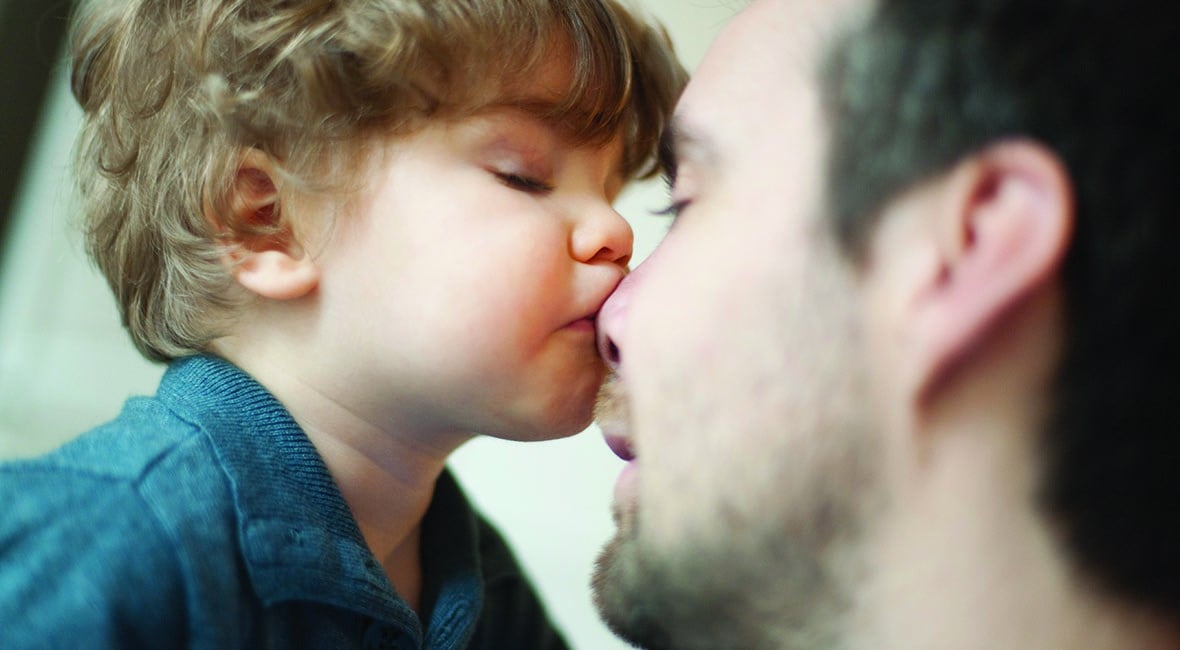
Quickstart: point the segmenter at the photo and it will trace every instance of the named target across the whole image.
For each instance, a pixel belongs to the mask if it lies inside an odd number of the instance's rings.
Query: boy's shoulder
[[[94,641],[98,646],[126,644],[147,647],[160,640],[184,638],[176,633],[191,624],[187,605],[194,584],[209,584],[202,570],[193,564],[192,543],[198,539],[208,563],[223,563],[236,553],[230,492],[199,429],[153,398],[132,398],[114,420],[85,433],[55,451],[39,457],[0,464],[0,501],[6,505],[0,526],[0,620],[19,621],[6,631],[5,642],[15,647],[68,644],[97,635],[110,637]],[[230,598],[240,589],[228,581],[219,595]]]
[[[192,511],[216,509],[229,502],[227,490],[217,498],[200,498],[187,492],[199,485],[204,497],[227,482],[219,470],[215,451],[200,431],[200,427],[154,397],[132,397],[114,419],[92,429],[43,456],[0,463],[0,500],[9,505],[4,527],[37,522],[41,527],[62,528],[68,522],[94,519],[96,535],[112,527],[106,524],[116,511],[167,520],[189,517],[204,519],[210,514]],[[47,513],[63,508],[70,513],[67,521],[46,521]]]
[[[14,477],[30,477],[38,475],[55,475],[59,477],[76,477],[82,481],[135,483],[152,471],[159,460],[179,447],[196,442],[198,427],[180,417],[154,397],[132,397],[125,403],[121,412],[112,420],[83,433],[57,449],[37,457],[0,463],[0,490],[5,489]]]

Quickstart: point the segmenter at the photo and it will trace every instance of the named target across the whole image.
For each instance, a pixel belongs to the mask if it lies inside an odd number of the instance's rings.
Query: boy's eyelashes
[[[504,184],[513,189],[533,194],[546,194],[553,191],[553,186],[549,183],[536,178],[516,173],[493,171],[492,173]]]

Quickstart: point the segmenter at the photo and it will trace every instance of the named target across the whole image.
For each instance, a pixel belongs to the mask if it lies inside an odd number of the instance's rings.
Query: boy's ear
[[[940,195],[928,204],[934,209],[923,230],[937,261],[924,267],[925,276],[917,278],[905,318],[911,337],[910,368],[917,399],[924,399],[967,355],[997,334],[1003,317],[1038,289],[1055,280],[1068,247],[1074,219],[1073,192],[1066,169],[1055,154],[1033,141],[1017,140],[998,143],[958,164],[933,190]]]
[[[256,149],[250,149],[243,156],[229,188],[229,195],[222,204],[226,213],[222,219],[211,218],[224,239],[230,246],[227,261],[237,282],[247,290],[262,297],[277,300],[288,300],[305,296],[315,289],[319,282],[320,271],[316,263],[298,241],[280,194],[275,166],[267,155]]]

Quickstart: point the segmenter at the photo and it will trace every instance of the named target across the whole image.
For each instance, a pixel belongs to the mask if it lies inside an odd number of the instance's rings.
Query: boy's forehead
[[[568,45],[560,42],[564,39],[557,39],[547,46],[544,53],[530,69],[524,71],[502,89],[501,95],[504,103],[519,104],[523,109],[530,105],[556,107],[561,105],[569,93],[574,81],[572,54]]]
[[[524,119],[530,119],[551,130],[566,139],[575,139],[582,127],[574,126],[593,123],[595,116],[589,111],[568,103],[575,82],[571,48],[564,38],[554,38],[544,49],[544,53],[525,69],[519,70],[513,78],[506,81],[493,92],[491,101],[477,108],[477,113],[501,112]]]
[[[475,77],[465,91],[460,90],[445,111],[458,118],[495,109],[511,109],[539,121],[565,144],[577,149],[618,147],[620,175],[628,180],[651,174],[656,140],[664,119],[660,114],[670,112],[677,77],[676,69],[662,70],[660,61],[645,62],[632,59],[637,52],[621,43],[616,49],[596,47],[593,43],[584,43],[580,32],[572,33],[559,27],[547,33],[545,46],[521,52],[491,66],[503,74]],[[640,96],[649,98],[647,103],[639,101]],[[665,72],[670,76],[667,80],[659,76]]]
[[[594,145],[605,146],[620,139],[622,124],[613,132],[590,138],[585,135],[589,132],[597,132],[596,125],[606,122],[608,118],[597,111],[595,106],[571,103],[570,98],[574,91],[575,77],[570,48],[565,45],[553,45],[531,70],[525,72],[512,82],[503,87],[495,100],[485,107],[486,110],[500,111],[533,121],[555,133],[559,138],[571,144],[585,144],[593,141]]]

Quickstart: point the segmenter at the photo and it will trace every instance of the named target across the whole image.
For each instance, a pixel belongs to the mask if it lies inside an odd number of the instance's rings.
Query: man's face
[[[626,280],[598,317],[608,356],[617,345],[619,381],[604,388],[599,421],[613,448],[632,459],[616,487],[618,533],[602,556],[595,585],[602,614],[620,634],[649,647],[763,647],[771,639],[790,647],[836,647],[836,629],[850,593],[844,587],[859,569],[861,540],[875,506],[877,442],[865,423],[870,419],[855,273],[833,240],[823,209],[826,140],[818,92],[818,59],[834,28],[849,20],[850,2],[764,0],[737,17],[713,47],[679,104],[674,139],[677,163],[672,201],[683,209],[657,251]]]

